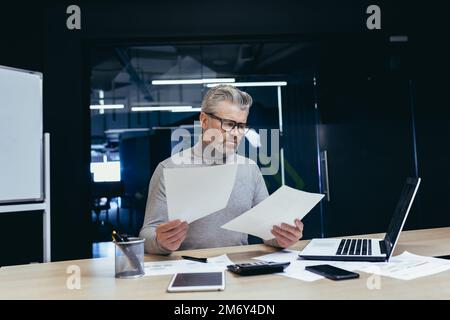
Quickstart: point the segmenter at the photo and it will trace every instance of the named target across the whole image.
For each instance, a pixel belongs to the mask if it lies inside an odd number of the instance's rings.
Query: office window
[[[120,161],[112,161],[108,162],[91,162],[91,173],[93,173],[93,182],[116,182],[121,180],[120,167]]]
[[[282,131],[284,122],[283,115],[286,106],[296,107],[297,101],[287,95],[288,87],[294,87],[310,74],[302,67],[302,76],[298,75],[299,65],[310,65],[301,57],[310,55],[311,45],[288,42],[268,42],[218,43],[191,45],[147,45],[123,47],[105,46],[99,47],[91,52],[91,96],[90,100],[91,122],[91,157],[94,185],[101,181],[118,185],[113,190],[122,190],[121,194],[116,192],[113,196],[121,198],[120,213],[108,215],[109,219],[106,224],[132,234],[137,234],[144,216],[149,180],[159,162],[169,157],[177,142],[170,139],[175,129],[184,128],[190,135],[191,146],[197,141],[200,130],[198,120],[201,101],[209,88],[220,83],[230,83],[249,93],[254,98],[248,120],[249,126],[253,129],[246,137],[239,152],[249,156],[254,150],[265,150],[265,156],[255,159],[261,168],[269,168],[273,163],[277,169],[264,175],[269,192],[274,192],[283,182],[299,188],[305,185],[296,170],[296,166],[286,158],[280,141],[272,142],[269,130],[267,135],[261,134],[261,129]],[[272,143],[277,152],[271,151]],[[104,197],[113,197],[105,193]]]

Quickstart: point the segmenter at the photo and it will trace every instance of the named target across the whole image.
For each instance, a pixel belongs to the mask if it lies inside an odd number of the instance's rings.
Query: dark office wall
[[[408,82],[403,80],[395,81],[386,77],[366,79],[354,76],[322,80],[321,87],[324,91],[322,100],[319,100],[322,115],[321,134],[321,148],[327,151],[328,159],[330,201],[325,201],[326,235],[331,236],[382,232],[386,230],[393,213],[405,179],[410,176],[415,176],[411,117],[408,98]],[[409,216],[408,225],[417,228],[421,225],[411,223],[418,219],[417,213]]]
[[[93,1],[80,3],[82,14],[82,31],[70,31],[66,29],[66,5],[49,3],[31,5],[18,3],[12,10],[2,10],[1,30],[3,46],[0,55],[0,63],[44,72],[44,128],[52,134],[52,255],[54,260],[90,257],[90,240],[85,231],[89,229],[89,135],[90,129],[89,108],[89,73],[86,69],[89,49],[93,44],[106,43],[152,43],[177,41],[235,40],[267,37],[280,39],[284,35],[307,36],[326,33],[334,36],[368,32],[365,26],[365,9],[372,2],[366,1],[253,1],[238,1],[221,2],[207,1],[159,1],[147,2],[127,1],[107,2]],[[395,34],[409,29],[413,17],[403,10],[410,8],[398,4],[397,9],[387,2],[383,7],[383,32]],[[287,159],[295,159],[290,153]],[[74,233],[84,235],[77,238]]]
[[[286,185],[309,192],[320,192],[318,170],[316,136],[316,115],[314,107],[314,98],[313,77],[311,76],[287,87],[284,92],[283,97],[284,105],[287,105],[283,110],[283,123],[284,127],[282,141],[285,157],[285,167]],[[305,226],[304,233],[304,238],[321,237],[323,223],[321,207],[318,205],[302,220]]]
[[[31,263],[43,261],[43,240],[42,217],[42,212],[23,212],[19,213],[4,213],[0,214],[0,233],[7,243],[3,244],[0,256],[0,267],[10,265]]]
[[[324,7],[319,3],[300,4],[287,1],[276,2],[252,1],[234,3],[229,1],[226,8],[218,9],[216,3],[208,1],[197,2],[195,6],[188,1],[144,3],[126,1],[107,5],[102,3],[82,4],[82,31],[70,31],[65,28],[65,6],[60,5],[47,9],[45,35],[45,64],[44,73],[46,77],[46,116],[47,124],[53,134],[52,151],[53,161],[57,163],[65,162],[69,170],[62,166],[52,167],[53,186],[55,190],[53,194],[54,230],[53,254],[56,259],[90,256],[89,239],[78,239],[68,236],[66,230],[74,228],[85,230],[89,221],[88,190],[89,156],[88,77],[86,69],[88,53],[83,51],[93,44],[114,42],[128,44],[132,41],[148,43],[161,41],[170,43],[175,40],[193,41],[198,40],[238,39],[242,37],[277,36],[281,34],[308,34],[316,32],[365,32],[365,7],[362,3],[355,5],[349,2],[331,3]],[[71,119],[70,123],[64,123],[58,115],[62,107],[61,100]],[[61,150],[68,151],[62,155]],[[75,203],[70,199],[78,199]]]
[[[2,5],[0,12],[0,65],[8,66],[39,71],[43,72],[43,22],[41,12],[37,6],[30,5],[30,10],[23,10],[20,4]],[[42,212],[24,212],[22,213],[0,213],[0,233],[4,239],[11,239],[11,245],[3,245],[0,257],[0,266],[42,261]],[[2,150],[0,150],[0,156],[2,156]]]
[[[44,22],[43,17],[44,7],[34,3],[26,5],[28,10],[24,10],[26,4],[15,1],[10,3],[2,3],[2,8],[0,11],[0,31],[1,39],[0,64],[8,66],[39,71],[43,71],[43,56],[44,52],[43,47],[43,26]]]
[[[450,189],[450,113],[448,109],[448,98],[438,99],[434,91],[445,92],[449,90],[443,82],[416,81],[413,85],[417,88],[414,93],[415,95],[416,126],[418,157],[418,171],[423,180],[418,199],[418,205],[420,209],[424,214],[422,221],[423,227],[431,227],[450,226],[450,210],[448,204],[448,197]]]
[[[450,189],[450,100],[448,76],[450,71],[450,48],[443,45],[445,37],[442,31],[446,29],[436,29],[435,33],[419,34],[420,39],[413,49],[417,54],[415,54],[412,63],[416,66],[412,83],[411,97],[414,107],[416,119],[416,134],[418,162],[418,173],[423,179],[421,189],[418,194],[418,207],[423,212],[422,227],[435,227],[450,226],[450,213],[448,197]],[[443,20],[436,19],[441,24]]]

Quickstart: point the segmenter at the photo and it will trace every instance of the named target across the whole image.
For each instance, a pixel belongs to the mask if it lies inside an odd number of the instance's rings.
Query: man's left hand
[[[283,222],[280,226],[274,225],[271,232],[275,237],[279,245],[283,248],[287,248],[295,244],[298,240],[302,238],[303,229],[304,225],[299,219],[295,219],[295,226],[284,223]]]

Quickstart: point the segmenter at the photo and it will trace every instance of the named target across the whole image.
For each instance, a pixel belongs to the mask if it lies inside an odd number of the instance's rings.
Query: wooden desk
[[[281,299],[450,299],[450,271],[410,281],[403,281],[385,277],[381,277],[381,289],[369,290],[366,285],[369,274],[361,273],[361,279],[349,281],[337,282],[325,279],[310,283],[275,275],[264,275],[252,277],[239,277],[227,271],[226,291],[220,292],[192,293],[167,293],[166,288],[172,276],[145,277],[134,279],[114,279],[114,258],[99,259],[79,260],[50,263],[15,266],[0,268],[0,299],[200,299],[262,299],[266,300]],[[416,254],[432,256],[450,254],[450,228],[432,229],[402,232],[395,254],[399,254],[406,250]],[[227,253],[232,261],[237,262],[247,261],[251,258],[276,250],[264,245],[250,245],[246,246],[184,251],[175,253],[169,257],[153,256],[146,256],[146,261],[170,259],[178,259],[182,254],[200,256],[214,256]],[[66,282],[69,275],[66,271],[69,265],[78,265],[81,269],[81,289],[67,290]],[[309,241],[301,241],[292,249],[302,249]]]

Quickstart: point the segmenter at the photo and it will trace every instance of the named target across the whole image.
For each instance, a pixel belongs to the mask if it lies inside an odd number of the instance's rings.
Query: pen
[[[207,263],[207,258],[200,258],[188,256],[181,256],[183,259],[195,261],[205,263]]]
[[[125,242],[129,241],[127,237],[122,236],[114,230],[112,233],[112,237],[114,241],[119,242]]]

